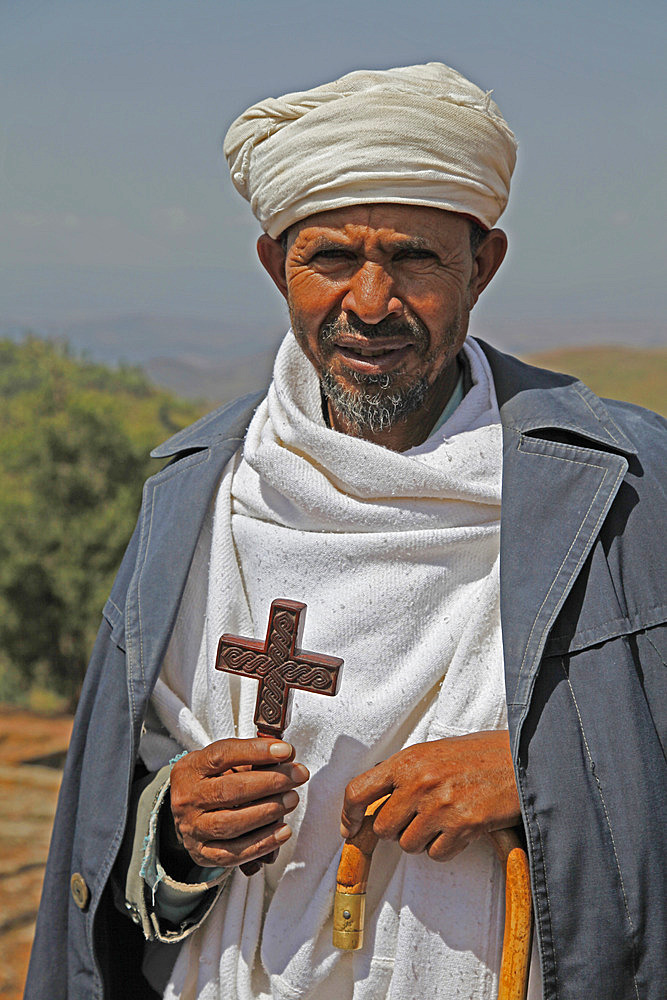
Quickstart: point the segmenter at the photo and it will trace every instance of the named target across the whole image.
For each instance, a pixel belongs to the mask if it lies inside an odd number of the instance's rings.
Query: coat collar
[[[637,454],[636,447],[614,421],[603,401],[576,377],[531,366],[509,355],[500,352],[483,341],[479,340],[491,367],[502,423],[522,434],[555,431],[582,438],[605,449],[629,455]]]
[[[161,459],[210,448],[226,440],[243,436],[255,410],[266,394],[266,392],[245,395],[230,403],[223,405],[177,433],[151,451],[151,457]]]

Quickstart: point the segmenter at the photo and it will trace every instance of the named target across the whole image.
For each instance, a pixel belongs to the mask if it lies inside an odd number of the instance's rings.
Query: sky
[[[10,324],[42,331],[73,326],[80,332],[112,317],[163,317],[173,330],[196,323],[218,331],[220,351],[251,352],[286,326],[286,308],[257,263],[254,246],[260,227],[231,183],[221,150],[222,136],[233,119],[255,100],[313,86],[358,68],[380,68],[436,60],[450,64],[494,96],[520,143],[509,208],[501,222],[511,239],[508,259],[473,313],[473,329],[493,341],[514,329],[522,339],[581,338],[655,343],[665,332],[666,282],[667,70],[667,8],[662,0],[641,1],[441,0],[279,0],[0,0],[0,329]],[[164,350],[179,351],[177,337]]]

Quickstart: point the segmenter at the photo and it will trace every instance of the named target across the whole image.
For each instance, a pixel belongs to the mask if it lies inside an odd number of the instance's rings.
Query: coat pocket
[[[125,621],[124,614],[113,601],[110,597],[106,603],[102,611],[103,617],[109,625],[111,630],[110,637],[113,642],[124,652],[126,651],[125,636]]]

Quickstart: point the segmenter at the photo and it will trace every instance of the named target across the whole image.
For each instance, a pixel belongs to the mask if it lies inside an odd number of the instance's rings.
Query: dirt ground
[[[2,846],[0,857],[0,1000],[19,1000],[22,996],[51,830],[65,753],[71,733],[72,721],[71,716],[45,717],[0,706],[0,842]]]

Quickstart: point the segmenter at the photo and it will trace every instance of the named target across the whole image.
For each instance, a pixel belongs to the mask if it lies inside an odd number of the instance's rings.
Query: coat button
[[[80,873],[76,872],[72,875],[70,884],[72,896],[77,907],[83,911],[87,908],[90,898],[90,891],[83,877]]]

